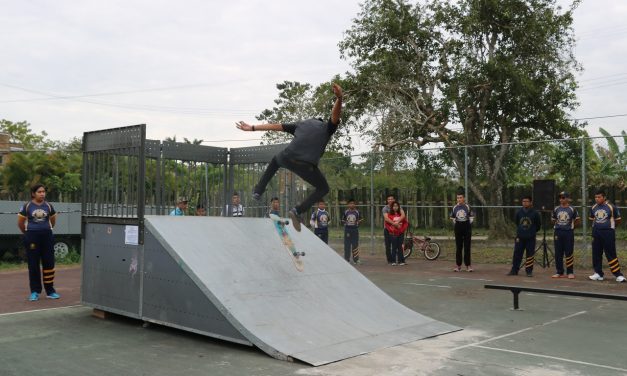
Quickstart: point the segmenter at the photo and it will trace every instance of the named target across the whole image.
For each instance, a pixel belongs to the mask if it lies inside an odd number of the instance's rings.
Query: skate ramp
[[[146,220],[146,228],[159,242],[233,326],[249,341],[272,356],[280,358],[294,358],[313,365],[321,365],[375,350],[457,330],[458,328],[439,322],[415,312],[395,301],[372,283],[306,228],[298,234],[290,225],[290,234],[298,250],[306,251],[304,272],[297,272],[278,235],[271,220],[258,218],[182,217],[148,216]]]

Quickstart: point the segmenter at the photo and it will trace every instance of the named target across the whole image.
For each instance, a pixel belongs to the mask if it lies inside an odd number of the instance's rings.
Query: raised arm
[[[246,123],[242,121],[236,123],[236,127],[241,130],[246,131],[283,131],[283,125],[281,124],[269,124],[251,125]]]
[[[331,116],[331,122],[336,125],[339,125],[341,113],[342,105],[342,101],[343,91],[341,87],[337,83],[333,83],[332,88],[336,98],[332,111]]]

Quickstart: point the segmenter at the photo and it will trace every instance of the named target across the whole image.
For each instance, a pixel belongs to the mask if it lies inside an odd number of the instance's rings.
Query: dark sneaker
[[[253,191],[252,196],[253,200],[258,201],[262,200],[261,199],[261,194],[258,193]]]
[[[289,216],[296,231],[299,232],[301,231],[301,221],[299,216],[295,208],[292,208],[288,213]]]
[[[526,275],[528,277],[533,277],[533,273],[531,272],[527,272]]]
[[[518,273],[512,270],[513,271],[510,271],[505,275],[509,276],[513,276],[518,275]]]

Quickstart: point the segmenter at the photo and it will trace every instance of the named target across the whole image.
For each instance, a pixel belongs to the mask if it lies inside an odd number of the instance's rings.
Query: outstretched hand
[[[246,131],[252,131],[253,129],[252,125],[250,125],[244,122],[245,121],[239,121],[241,122],[236,122],[236,127],[241,130]]]
[[[334,95],[337,97],[335,98],[341,99],[343,95],[343,91],[341,87],[336,83],[334,83],[332,84],[332,88]]]

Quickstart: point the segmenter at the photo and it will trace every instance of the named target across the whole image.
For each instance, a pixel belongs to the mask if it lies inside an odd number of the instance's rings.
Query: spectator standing
[[[391,265],[406,265],[402,248],[405,230],[407,229],[408,223],[402,214],[400,206],[397,202],[393,202],[390,210],[387,214],[388,222],[387,220],[385,225],[388,230],[391,242],[392,261]]]
[[[310,220],[310,225],[314,230],[314,234],[327,244],[328,244],[329,231],[328,227],[330,223],[330,215],[326,210],[326,206],[325,201],[321,199],[318,203],[318,207],[312,214]]]
[[[354,264],[360,264],[359,251],[359,225],[362,220],[360,212],[356,209],[356,203],[354,199],[348,199],[348,208],[344,212],[342,221],[344,224],[344,257],[346,261],[350,262],[352,256]]]
[[[390,211],[393,203],[396,202],[396,197],[391,194],[386,197],[386,204],[382,210],[383,223],[384,227],[384,241],[387,263],[391,264],[395,262],[392,257],[392,252],[391,239],[389,233],[387,224],[394,224],[388,219],[388,214]],[[402,219],[405,219],[405,211],[401,208],[400,210]]]
[[[31,200],[23,205],[19,211],[17,225],[20,230],[24,235],[24,244],[26,251],[28,265],[30,292],[29,301],[37,301],[42,291],[42,276],[43,278],[43,288],[46,292],[47,298],[54,299],[61,298],[54,288],[55,266],[53,231],[56,220],[56,212],[53,206],[45,200],[46,194],[46,189],[41,183],[31,187]]]
[[[555,259],[556,273],[551,278],[562,278],[566,277],[571,279],[575,279],[574,268],[574,227],[580,220],[577,210],[570,205],[570,197],[568,192],[563,191],[558,194],[560,205],[554,208],[551,218],[554,225],[554,237]],[[566,274],[564,268],[564,258],[565,256]]]
[[[456,246],[456,265],[454,269],[455,273],[461,271],[462,259],[462,252],[463,254],[463,261],[467,271],[472,273],[473,269],[471,263],[471,225],[474,219],[474,215],[470,207],[465,201],[465,197],[464,193],[460,192],[456,195],[457,204],[451,209],[450,218],[454,224],[454,230]]]
[[[521,265],[523,254],[525,251],[526,257],[524,265],[527,277],[533,277],[533,268],[535,260],[534,256],[535,252],[536,234],[541,227],[541,219],[540,215],[532,206],[532,200],[531,196],[524,196],[522,199],[522,207],[516,212],[515,221],[517,228],[517,236],[516,234],[511,271],[506,275],[517,275]]]
[[[617,282],[621,283],[626,280],[622,273],[616,251],[615,238],[615,228],[621,221],[621,215],[618,208],[607,200],[604,190],[598,190],[595,194],[595,204],[591,209],[589,218],[592,222],[593,226],[592,231],[592,260],[595,273],[588,278],[592,280],[601,281],[605,278],[602,268],[602,258],[604,252],[611,271],[616,278]]]

